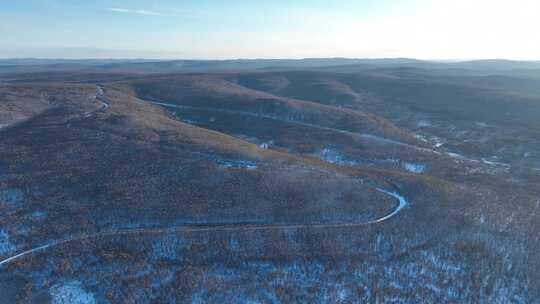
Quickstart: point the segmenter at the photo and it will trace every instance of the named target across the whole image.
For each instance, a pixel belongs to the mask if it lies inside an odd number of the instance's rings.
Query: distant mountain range
[[[0,59],[0,73],[20,73],[50,71],[60,71],[130,73],[184,73],[253,71],[316,70],[349,73],[384,68],[404,68],[429,69],[431,73],[442,70],[447,74],[454,70],[459,70],[459,74],[486,75],[512,71],[519,75],[538,76],[540,69],[540,61],[516,61],[495,59],[491,60],[456,61],[431,61],[403,58],[381,59],[316,58],[300,59],[246,59],[224,60],[158,60],[136,59],[125,60],[119,59],[83,59],[79,60],[63,59],[29,59]]]

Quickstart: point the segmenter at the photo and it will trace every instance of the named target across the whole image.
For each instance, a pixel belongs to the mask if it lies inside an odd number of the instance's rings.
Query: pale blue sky
[[[540,42],[536,31],[540,26],[537,16],[540,6],[536,0],[455,0],[451,1],[443,0],[280,0],[264,1],[230,0],[226,1],[208,0],[147,1],[137,0],[0,0],[0,57],[127,58],[139,57],[154,58],[293,58],[316,57],[408,57],[440,59],[451,58],[489,58],[540,59]]]

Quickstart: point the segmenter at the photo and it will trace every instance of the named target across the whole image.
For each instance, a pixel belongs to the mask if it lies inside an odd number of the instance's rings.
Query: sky
[[[164,0],[160,1],[134,0],[0,0],[0,58],[121,58],[192,59],[285,58],[341,57],[358,58],[379,58],[402,57],[425,59],[468,59],[499,58],[523,60],[540,60],[540,36],[537,32],[540,27],[540,0],[272,0],[268,1],[250,0]]]

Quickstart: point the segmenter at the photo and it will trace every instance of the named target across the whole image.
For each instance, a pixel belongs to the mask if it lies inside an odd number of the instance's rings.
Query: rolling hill
[[[537,282],[540,188],[539,98],[534,77],[515,77],[515,69],[535,69],[535,64],[498,62],[436,63],[402,59],[373,60],[313,59],[301,61],[109,62],[3,62],[0,83],[0,303],[55,303],[61,300],[85,303],[247,302],[274,303],[338,301],[344,303],[364,302],[533,303],[540,294]],[[497,70],[497,76],[470,75],[475,70]]]

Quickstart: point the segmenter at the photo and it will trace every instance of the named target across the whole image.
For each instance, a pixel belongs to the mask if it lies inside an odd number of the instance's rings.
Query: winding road
[[[83,114],[79,117],[86,118],[90,117],[99,112],[103,112],[107,110],[110,106],[110,102],[109,101],[105,96],[103,88],[101,85],[96,85],[96,94],[91,97],[96,101],[98,101],[102,104],[97,109],[90,111],[82,113]],[[72,118],[67,121],[68,124],[73,121],[80,118]]]
[[[271,230],[305,229],[307,228],[316,229],[333,228],[356,227],[370,225],[384,222],[394,217],[402,211],[409,203],[406,198],[396,192],[389,191],[379,188],[374,188],[379,192],[389,196],[397,200],[398,204],[394,210],[388,214],[380,218],[364,222],[340,222],[334,223],[275,225],[267,224],[230,224],[182,226],[169,228],[153,228],[129,229],[101,232],[90,234],[81,234],[60,240],[53,241],[38,247],[24,251],[0,261],[0,268],[23,258],[69,243],[93,239],[98,239],[106,237],[124,235],[149,234],[178,233],[194,232],[231,231],[248,231]]]
[[[291,123],[317,129],[331,131],[349,135],[355,137],[370,141],[386,144],[395,145],[425,153],[437,155],[444,155],[452,159],[456,159],[478,164],[478,163],[493,167],[498,167],[511,168],[510,164],[499,162],[489,161],[483,158],[479,159],[470,158],[459,154],[448,152],[440,152],[430,148],[415,146],[415,145],[399,141],[371,134],[360,134],[345,130],[321,126],[296,120],[278,117],[274,115],[260,113],[256,113],[245,111],[241,111],[203,107],[180,105],[158,101],[147,101],[153,104],[169,108],[196,110],[249,116],[269,119]]]
[[[105,97],[104,90],[102,85],[96,85],[96,93],[95,99],[101,102],[102,103],[101,107],[96,110],[95,112],[102,111],[104,111],[110,107],[110,104],[109,100]]]
[[[379,188],[375,188],[375,190],[397,200],[397,204],[394,210],[388,214],[379,218],[373,220],[360,222],[344,222],[328,223],[275,225],[269,224],[210,224],[183,226],[168,228],[153,228],[123,229],[111,231],[107,231],[90,234],[80,234],[63,239],[52,241],[46,244],[24,251],[0,261],[0,268],[21,259],[69,243],[93,239],[98,239],[106,237],[124,235],[149,234],[177,233],[196,232],[229,231],[247,231],[270,230],[305,229],[307,228],[316,229],[350,227],[356,227],[370,225],[384,222],[398,215],[409,203],[406,198],[396,192],[393,192]],[[110,102],[106,99],[102,85],[97,85],[95,99],[101,102],[102,106],[89,115],[105,110],[110,107]],[[273,119],[284,120],[274,116],[262,114],[257,114],[249,112],[215,109],[207,109],[210,110],[231,113],[235,113]],[[348,131],[334,129],[291,120],[284,121],[297,123],[312,127],[331,130],[345,133],[354,134]],[[158,102],[151,103],[167,107],[202,109],[196,107],[182,106]],[[364,137],[375,140],[379,139],[409,146],[408,144],[396,142],[368,135]]]
[[[417,146],[399,141],[394,140],[379,136],[368,134],[361,134],[350,131],[317,125],[292,119],[283,118],[272,115],[261,113],[257,113],[246,111],[229,110],[204,107],[180,105],[168,103],[160,101],[148,101],[149,103],[160,106],[170,108],[194,110],[198,110],[230,114],[235,114],[263,118],[295,124],[317,129],[336,132],[349,135],[355,137],[361,138],[365,140],[388,144],[392,144],[405,147],[422,152],[431,153],[439,155],[442,154],[435,150]]]

